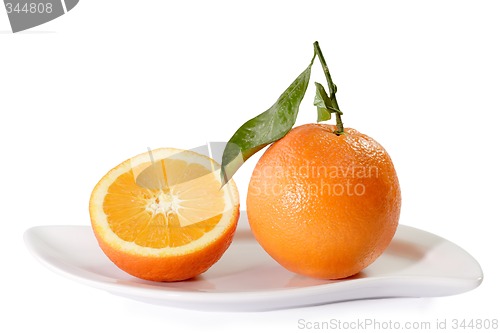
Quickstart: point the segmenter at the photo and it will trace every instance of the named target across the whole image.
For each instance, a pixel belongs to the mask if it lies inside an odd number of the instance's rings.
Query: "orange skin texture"
[[[356,274],[375,261],[389,245],[397,229],[401,205],[401,194],[397,175],[390,157],[383,147],[371,138],[347,127],[342,135],[335,135],[336,126],[321,124],[307,124],[292,129],[287,135],[270,146],[258,162],[250,180],[247,199],[247,207],[249,223],[254,235],[263,248],[281,265],[292,272],[321,279],[340,279]]]
[[[158,257],[135,255],[121,251],[104,242],[98,233],[94,233],[102,250],[115,265],[124,271],[136,277],[147,280],[162,282],[167,282],[180,281],[192,278],[205,272],[219,260],[230,245],[233,239],[239,216],[239,205],[234,209],[233,222],[223,235],[207,246],[190,253],[180,256]]]

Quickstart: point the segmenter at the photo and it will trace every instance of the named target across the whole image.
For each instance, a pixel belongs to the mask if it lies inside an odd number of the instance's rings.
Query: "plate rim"
[[[480,276],[475,279],[460,277],[421,276],[417,280],[415,276],[395,275],[370,277],[366,279],[347,279],[339,282],[283,289],[230,291],[218,292],[207,292],[192,290],[174,290],[157,285],[142,285],[136,282],[120,285],[106,280],[110,278],[86,270],[84,276],[75,274],[56,265],[46,258],[46,254],[39,252],[36,243],[42,241],[37,233],[41,230],[66,229],[79,229],[87,231],[91,229],[91,225],[39,225],[28,228],[23,235],[24,242],[31,254],[44,266],[53,272],[80,283],[121,296],[151,303],[159,302],[165,305],[184,308],[205,310],[248,311],[262,311],[339,302],[371,298],[410,297],[435,297],[455,295],[475,289],[482,283],[484,276],[482,269],[478,261],[460,246],[442,237],[415,227],[399,224],[398,231],[405,231],[411,233],[425,233],[451,244],[461,251],[477,268]],[[328,302],[324,297],[345,291],[347,285],[369,289],[374,283],[378,287],[388,285],[399,292],[392,294],[386,291],[382,295],[376,292],[368,293],[366,297],[338,297]],[[434,287],[443,286],[445,291],[454,289],[460,291],[439,293],[434,292],[427,295],[419,291],[418,296],[414,291],[416,285],[429,285]],[[251,231],[246,228],[238,228],[233,243],[238,244],[238,234]],[[92,279],[88,275],[96,274],[99,279]],[[80,269],[80,266],[58,263]],[[302,297],[306,297],[308,301],[296,301]],[[406,294],[400,290],[411,287]],[[275,304],[264,304],[272,300]],[[312,299],[315,295],[320,297],[316,300]],[[455,287],[449,289],[450,284]],[[232,308],[237,304],[238,308]]]

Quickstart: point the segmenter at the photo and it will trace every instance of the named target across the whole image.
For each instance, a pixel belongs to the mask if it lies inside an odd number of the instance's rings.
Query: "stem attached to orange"
[[[328,85],[329,89],[330,96],[329,96],[332,103],[337,110],[341,110],[339,109],[335,94],[337,90],[336,86],[333,82],[331,77],[330,72],[323,55],[318,42],[316,41],[314,45],[315,52],[319,59],[321,63]],[[336,135],[344,134],[344,129],[343,124],[341,118],[341,112],[335,112],[336,120],[336,124],[337,128],[335,132]]]

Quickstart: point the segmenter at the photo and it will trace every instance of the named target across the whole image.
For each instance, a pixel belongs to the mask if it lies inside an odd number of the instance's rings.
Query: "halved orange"
[[[177,281],[191,278],[204,272],[220,259],[232,241],[239,215],[239,195],[233,180],[222,186],[219,174],[220,166],[213,160],[206,156],[189,151],[169,148],[162,148],[138,155],[120,164],[107,173],[98,183],[93,190],[90,201],[90,214],[93,231],[103,252],[121,269],[134,276],[144,279],[156,281]]]

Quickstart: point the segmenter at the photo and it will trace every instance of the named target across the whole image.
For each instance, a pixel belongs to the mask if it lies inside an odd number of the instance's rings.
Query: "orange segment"
[[[122,163],[102,178],[93,191],[90,204],[90,210],[93,229],[100,244],[107,255],[121,268],[136,276],[145,277],[140,273],[132,273],[122,263],[127,256],[177,257],[198,252],[203,253],[206,258],[204,251],[221,238],[227,239],[221,245],[224,249],[215,251],[216,256],[221,256],[231,241],[239,211],[239,201],[235,183],[231,182],[223,187],[219,179],[218,164],[207,157],[191,152],[173,149],[159,149],[146,154],[139,155]],[[149,279],[160,280],[177,280],[182,278],[176,277],[155,277]],[[105,250],[110,246],[114,251]],[[115,258],[117,252],[121,258]],[[191,272],[192,276],[199,274]]]
[[[181,246],[199,238],[205,233],[213,229],[222,216],[220,213],[224,208],[223,192],[219,190],[220,184],[211,171],[198,164],[188,164],[184,161],[165,159],[152,165],[158,168],[160,175],[154,173],[150,175],[157,184],[162,184],[160,189],[148,189],[136,183],[132,170],[119,176],[109,188],[107,194],[104,199],[103,208],[112,231],[124,240],[143,246],[157,248]]]

